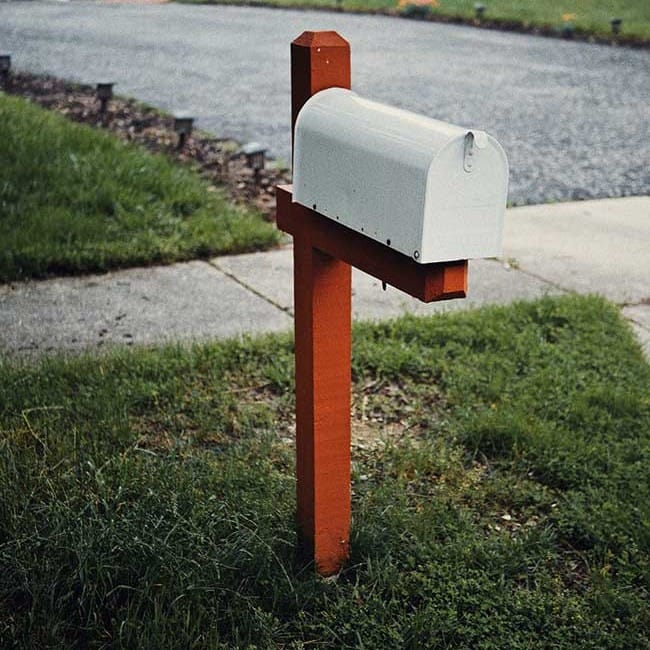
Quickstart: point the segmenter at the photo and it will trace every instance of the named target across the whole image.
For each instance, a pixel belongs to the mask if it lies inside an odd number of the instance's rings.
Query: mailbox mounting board
[[[312,96],[302,108],[296,121],[294,163],[294,200],[423,264],[500,255],[507,190],[508,166],[504,151],[495,139],[481,131],[467,129],[367,100],[346,89],[330,88]]]

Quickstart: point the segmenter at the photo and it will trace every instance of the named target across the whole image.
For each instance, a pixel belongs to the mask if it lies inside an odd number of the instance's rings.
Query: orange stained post
[[[315,248],[309,229],[304,228],[294,235],[294,289],[295,325],[297,486],[297,523],[301,546],[307,557],[314,560],[318,572],[325,575],[337,572],[348,557],[350,525],[350,417],[351,395],[351,266]],[[316,92],[334,86],[351,88],[350,45],[335,32],[305,32],[291,44],[292,124],[294,128],[298,113],[306,101]]]

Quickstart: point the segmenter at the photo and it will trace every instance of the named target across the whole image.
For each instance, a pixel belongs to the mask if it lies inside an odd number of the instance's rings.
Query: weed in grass
[[[617,309],[598,298],[562,297],[468,313],[356,326],[354,337],[355,417],[364,430],[354,447],[352,559],[339,577],[322,581],[295,554],[293,454],[286,421],[293,408],[293,347],[288,335],[185,348],[116,351],[102,358],[48,359],[37,365],[0,363],[0,645],[4,647],[139,648],[510,648],[647,648],[650,535],[650,369]],[[367,398],[364,422],[360,400]]]

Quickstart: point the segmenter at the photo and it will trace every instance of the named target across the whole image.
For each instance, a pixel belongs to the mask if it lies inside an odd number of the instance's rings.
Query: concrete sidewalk
[[[57,350],[76,351],[110,346],[210,339],[285,330],[292,328],[292,252],[290,246],[263,253],[225,257],[161,267],[131,269],[101,275],[0,285],[0,353],[33,356]],[[646,352],[650,355],[650,196],[513,208],[506,212],[503,259],[470,261],[469,298],[426,305],[390,287],[384,293],[380,282],[356,270],[353,276],[353,316],[358,319],[384,319],[405,313],[424,314],[496,304],[566,292],[599,293],[619,304],[638,334]]]

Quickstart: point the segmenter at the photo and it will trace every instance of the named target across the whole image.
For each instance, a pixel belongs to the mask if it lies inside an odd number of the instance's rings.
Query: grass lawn
[[[19,99],[0,94],[0,159],[2,163],[0,177],[0,281],[57,274],[102,271],[115,267],[170,262],[222,253],[250,251],[270,246],[277,241],[277,230],[257,214],[232,206],[220,191],[214,191],[194,172],[134,146],[127,146],[109,134],[74,123]]]
[[[519,25],[524,27],[559,28],[570,22],[577,31],[602,37],[612,37],[610,19],[617,17],[623,20],[620,36],[621,40],[628,38],[650,40],[650,2],[645,0],[550,0],[541,2],[533,0],[484,0],[485,10],[484,20]],[[255,4],[264,4],[287,7],[315,7],[342,8],[346,10],[359,11],[411,12],[409,5],[423,5],[423,0],[374,0],[251,0]],[[430,13],[443,17],[474,20],[476,0],[430,0]],[[218,0],[218,4],[250,4],[249,0]],[[186,2],[210,2],[210,0],[179,0]]]
[[[650,569],[650,368],[616,308],[597,298],[566,297],[425,319],[410,317],[384,324],[357,326],[354,338],[354,428],[362,434],[353,447],[353,556],[337,579],[320,580],[295,557],[293,454],[291,427],[293,379],[292,341],[288,335],[183,348],[120,351],[104,357],[47,360],[36,366],[0,363],[0,646],[4,648],[269,648],[648,649]]]

